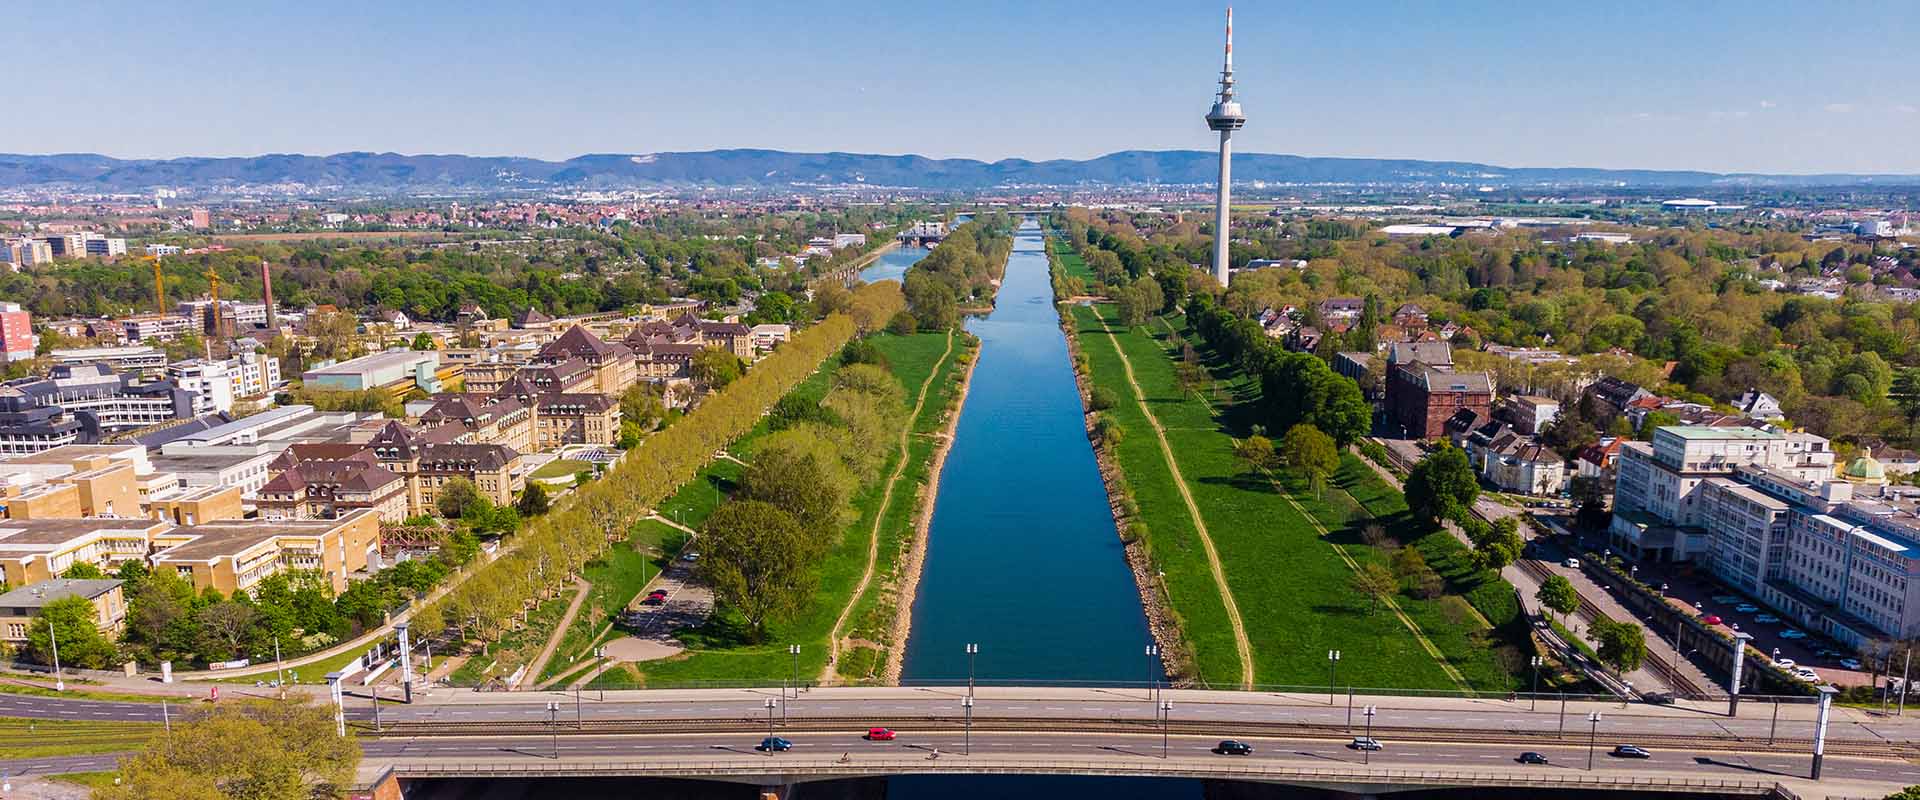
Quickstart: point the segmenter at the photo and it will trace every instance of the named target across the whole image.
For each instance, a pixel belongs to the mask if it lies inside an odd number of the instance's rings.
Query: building
[[[0,260],[10,264],[12,270],[16,272],[25,267],[48,264],[52,263],[54,256],[51,246],[44,240],[23,237],[9,241],[0,241]]]
[[[1753,419],[1762,420],[1772,420],[1784,418],[1784,413],[1780,402],[1769,394],[1749,387],[1733,404],[1744,414]]]
[[[100,257],[117,257],[127,254],[125,238],[109,237],[97,234],[87,234],[84,243],[84,251],[86,255]]]
[[[1235,84],[1232,60],[1232,14],[1230,6],[1227,11],[1224,59],[1216,101],[1206,116],[1209,129],[1219,133],[1219,156],[1214,235],[1213,271],[1216,279],[1222,287],[1228,285],[1230,264],[1229,258],[1231,194],[1231,135],[1244,126],[1246,118],[1235,96]]]
[[[22,586],[56,578],[77,563],[89,564],[110,572],[123,562],[144,560],[150,552],[154,536],[170,527],[170,523],[139,517],[90,517],[23,520],[9,520],[0,526],[0,572],[4,572],[6,586]]]
[[[1537,435],[1560,414],[1560,403],[1550,398],[1526,395],[1513,395],[1502,399],[1494,409],[1494,416],[1508,422],[1527,435]]]
[[[576,325],[542,348],[532,360],[536,365],[554,365],[577,359],[593,370],[598,393],[618,397],[636,381],[636,368],[634,352],[625,344],[605,342],[582,326]],[[749,340],[746,344],[751,355],[751,344]],[[746,333],[744,326],[740,326],[744,337]]]
[[[208,209],[190,209],[189,213],[188,226],[194,229],[207,229],[211,227],[211,217]]]
[[[417,388],[429,394],[442,392],[442,376],[437,351],[390,350],[306,371],[301,376],[307,388],[340,391],[357,391],[380,390],[397,400]]]
[[[1316,307],[1322,323],[1329,326],[1356,321],[1364,314],[1365,302],[1362,298],[1352,297],[1333,297],[1323,301]]]
[[[407,486],[404,478],[380,465],[369,453],[362,451],[354,456],[336,460],[311,459],[297,462],[268,481],[261,489],[256,503],[262,519],[277,521],[339,518],[361,510],[370,510],[384,522],[399,523],[407,518]]]
[[[132,346],[53,349],[47,355],[57,364],[73,364],[104,363],[116,371],[148,375],[159,375],[164,373],[168,360],[166,353],[158,348],[135,345]]]
[[[1388,369],[1385,406],[1388,423],[1400,428],[1403,436],[1410,438],[1435,439],[1444,436],[1447,420],[1463,409],[1490,417],[1493,389],[1491,378],[1487,373],[1457,373],[1416,360],[1391,365]]]
[[[179,255],[183,249],[176,245],[155,243],[151,243],[144,246],[144,250],[147,255],[158,256],[162,256]]]
[[[520,452],[504,445],[483,444],[436,443],[396,422],[387,422],[366,445],[381,464],[408,480],[408,516],[437,514],[436,506],[440,491],[453,479],[462,478],[469,480],[495,504],[504,505],[512,503],[516,492],[525,487]]]
[[[123,588],[124,581],[112,579],[55,579],[33,583],[0,595],[0,641],[17,648],[25,645],[32,622],[49,603],[71,597],[87,599],[94,607],[96,628],[110,639],[117,639],[123,629],[127,610]]]
[[[190,419],[194,416],[195,396],[170,381],[141,381],[137,375],[118,373],[104,364],[55,365],[46,378],[17,380],[0,384],[0,400],[9,397],[24,398],[26,407],[56,407],[76,417],[89,419],[99,432],[116,432],[141,428],[173,420]]]
[[[31,314],[18,303],[10,302],[0,302],[0,362],[27,361],[35,356],[38,340],[32,331]]]
[[[1567,474],[1564,460],[1560,455],[1530,436],[1512,431],[1490,443],[1480,455],[1480,474],[1484,480],[1503,491],[1541,496],[1557,495],[1567,488]]]
[[[160,342],[171,341],[190,331],[192,320],[185,316],[166,314],[146,314],[127,317],[120,320],[123,330],[123,340],[130,342]]]
[[[236,383],[225,362],[191,359],[170,364],[165,369],[167,377],[184,390],[193,394],[193,410],[195,416],[231,412],[237,395]]]
[[[1638,403],[1656,398],[1653,394],[1636,384],[1611,376],[1604,376],[1587,387],[1586,396],[1593,401],[1594,407],[1601,417],[1608,419],[1623,413]]]
[[[240,591],[250,592],[263,579],[289,570],[316,570],[336,593],[346,591],[348,576],[378,563],[380,517],[373,510],[358,510],[336,519],[308,520],[228,520],[169,529],[153,537],[157,545],[165,547],[150,558],[154,570],[173,569],[179,576],[191,580],[196,590],[214,589],[230,596]]]
[[[752,346],[757,350],[763,351],[773,349],[779,344],[790,340],[792,332],[792,326],[787,324],[765,323],[751,327],[751,334]]]
[[[433,405],[420,416],[420,427],[424,430],[451,428],[461,431],[458,440],[465,443],[505,445],[519,452],[531,452],[537,449],[535,410],[523,399],[509,395],[445,394],[433,397]]]
[[[1688,561],[1705,550],[1708,543],[1704,523],[1706,515],[1699,488],[1709,478],[1731,476],[1745,466],[1769,467],[1802,483],[1820,482],[1833,474],[1834,454],[1825,439],[1809,434],[1742,427],[1669,426],[1656,429],[1652,442],[1623,442],[1617,464],[1614,503],[1615,516],[1609,534],[1615,548],[1633,557],[1656,561]]]
[[[570,394],[546,393],[536,396],[537,412],[537,447],[544,451],[572,444],[611,445],[618,439],[620,426],[620,407],[617,401],[602,394]]]

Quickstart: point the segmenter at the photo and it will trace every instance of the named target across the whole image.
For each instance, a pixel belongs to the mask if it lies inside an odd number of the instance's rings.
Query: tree
[[[905,285],[905,295],[909,308],[917,320],[919,330],[926,331],[948,330],[959,326],[958,308],[953,288],[922,270],[916,269],[908,273]]]
[[[850,314],[862,336],[879,331],[898,314],[904,312],[908,307],[907,297],[903,292],[900,284],[891,280],[862,285],[852,293]]]
[[[1588,530],[1601,530],[1606,526],[1610,516],[1606,508],[1606,500],[1607,492],[1604,480],[1596,476],[1577,476],[1572,479],[1569,489],[1569,494],[1576,507],[1576,524]]]
[[[1289,429],[1283,439],[1282,454],[1288,466],[1305,476],[1316,498],[1321,496],[1328,477],[1340,467],[1340,452],[1333,439],[1310,424],[1300,423]]]
[[[484,499],[473,482],[469,479],[455,477],[443,486],[435,504],[436,508],[442,517],[452,519],[464,518],[467,510]]]
[[[543,485],[533,481],[528,481],[517,502],[515,507],[522,518],[529,518],[539,516],[546,513],[549,507],[549,498]]]
[[[1489,526],[1475,526],[1480,535],[1474,538],[1476,558],[1483,567],[1496,570],[1502,569],[1516,560],[1525,545],[1517,530],[1517,523],[1513,517],[1503,517]]]
[[[301,698],[286,700],[227,700],[196,714],[176,716],[168,736],[155,738],[149,746],[120,766],[113,786],[101,785],[93,796],[101,800],[309,800],[342,796],[353,778],[362,753],[352,734],[337,737],[331,709]]]
[[[411,342],[410,349],[416,351],[425,351],[438,349],[436,344],[431,335],[425,332],[421,332],[416,335]]]
[[[1243,439],[1236,440],[1234,444],[1234,456],[1250,470],[1264,473],[1274,468],[1279,462],[1273,442],[1267,437],[1256,432]]]
[[[1564,623],[1566,615],[1573,613],[1578,607],[1579,599],[1577,591],[1569,579],[1555,573],[1542,582],[1536,591],[1535,598],[1544,607],[1557,613]]]
[[[1637,438],[1640,441],[1652,441],[1655,431],[1663,427],[1669,427],[1681,425],[1681,418],[1673,412],[1656,410],[1646,413],[1642,419]]]
[[[902,311],[895,314],[888,323],[887,330],[897,335],[910,335],[918,331],[918,322],[910,312]]]
[[[1410,508],[1421,518],[1434,524],[1453,517],[1461,510],[1470,509],[1479,492],[1479,485],[1464,451],[1444,443],[1439,449],[1429,454],[1413,467],[1405,483],[1405,495]]]
[[[98,566],[90,562],[77,561],[59,576],[64,579],[102,579],[107,576]]]
[[[702,529],[703,555],[697,566],[700,575],[712,586],[717,599],[742,614],[754,642],[765,641],[767,623],[788,618],[803,608],[814,590],[811,575],[817,549],[810,542],[810,535],[793,515],[769,503],[752,500],[726,502],[711,514]]]
[[[1356,593],[1368,597],[1370,601],[1370,614],[1377,610],[1380,599],[1397,591],[1398,585],[1393,575],[1387,568],[1372,562],[1367,562],[1359,567],[1350,578],[1350,589]]]
[[[1596,651],[1601,661],[1615,669],[1619,673],[1629,672],[1639,668],[1646,656],[1646,646],[1643,629],[1634,623],[1614,621],[1602,618],[1595,621],[1589,628],[1587,634],[1589,639],[1596,643]]]
[[[46,603],[30,622],[27,634],[27,656],[39,664],[53,664],[53,651],[56,644],[62,666],[101,670],[113,660],[116,648],[97,628],[97,612],[92,602],[85,597],[67,596]]]
[[[639,382],[628,388],[620,397],[621,418],[623,423],[633,422],[643,430],[651,427],[665,416],[666,411],[661,390],[657,385],[647,382]]]
[[[717,347],[710,347],[702,350],[693,357],[689,370],[692,378],[714,389],[723,387],[738,379],[744,373],[744,367],[740,359],[731,351]]]
[[[250,627],[254,624],[257,612],[253,607],[233,600],[222,600],[209,605],[194,614],[193,619],[199,630],[198,654],[206,662],[218,662],[237,658],[245,653],[243,645]]]
[[[765,502],[791,514],[822,546],[841,526],[841,520],[856,483],[838,452],[818,427],[809,424],[768,435],[754,453],[752,462],[742,475],[740,495],[743,499]]]

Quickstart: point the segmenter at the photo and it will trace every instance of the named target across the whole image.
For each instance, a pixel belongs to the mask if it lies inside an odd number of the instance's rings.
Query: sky
[[[0,153],[92,152],[138,158],[378,151],[565,158],[588,153],[636,153],[740,147],[981,158],[1085,158],[1127,149],[1211,149],[1217,142],[1201,120],[1218,85],[1223,7],[1184,0],[901,2],[597,2],[593,0],[248,2],[42,2],[0,25],[8,113],[0,121]],[[1409,2],[1242,0],[1235,9],[1237,80],[1249,123],[1234,139],[1238,152],[1477,161],[1505,166],[1573,166],[1731,171],[1920,173],[1920,7],[1904,2],[1436,0]]]

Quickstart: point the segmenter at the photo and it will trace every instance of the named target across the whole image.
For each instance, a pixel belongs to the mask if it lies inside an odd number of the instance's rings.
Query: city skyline
[[[1191,118],[1200,76],[1216,71],[1220,8],[1124,3],[1093,9],[1007,4],[898,10],[834,2],[799,10],[729,3],[697,13],[670,7],[567,7],[528,17],[508,8],[272,8],[240,16],[210,2],[159,9],[127,4],[49,10],[0,32],[16,60],[15,100],[48,113],[0,131],[0,153],[92,152],[135,158],[369,151],[567,158],[587,153],[642,153],[740,147],[979,158],[1083,158],[1120,150],[1209,150],[1214,136]],[[1240,3],[1241,80],[1274,118],[1236,138],[1241,152],[1472,161],[1507,166],[1562,166],[1772,172],[1920,173],[1920,155],[1904,145],[1920,135],[1920,93],[1906,80],[1916,57],[1860,36],[1867,24],[1880,42],[1909,38],[1920,26],[1891,2],[1814,16],[1786,3],[1661,7],[1656,27],[1636,12],[1560,5],[1517,12],[1478,2],[1435,16],[1395,3],[1307,9]],[[79,29],[116,40],[81,62],[53,57],[55,45]],[[726,127],[701,122],[718,102],[735,118]],[[325,30],[325,37],[289,37],[295,30]]]

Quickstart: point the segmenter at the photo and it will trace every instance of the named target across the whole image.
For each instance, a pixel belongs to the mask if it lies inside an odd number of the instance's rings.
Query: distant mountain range
[[[280,155],[231,158],[118,159],[94,154],[0,155],[0,188],[63,186],[100,191],[144,191],[159,187],[198,189],[283,186],[291,189],[365,191],[502,191],[638,188],[747,187],[768,188],[860,184],[930,190],[979,190],[1005,186],[1166,185],[1208,184],[1215,179],[1216,161],[1211,151],[1123,151],[1085,160],[1007,160],[933,159],[919,156],[738,149],[634,155],[587,155],[558,162],[527,158],[353,152],[326,156]],[[1920,175],[1799,175],[1579,168],[1514,168],[1468,162],[1357,158],[1324,158],[1246,153],[1234,156],[1236,183],[1384,185],[1484,185],[1518,187],[1741,188],[1873,185],[1920,186]]]

